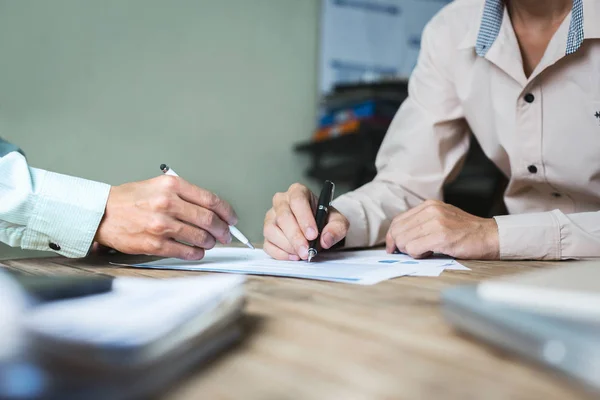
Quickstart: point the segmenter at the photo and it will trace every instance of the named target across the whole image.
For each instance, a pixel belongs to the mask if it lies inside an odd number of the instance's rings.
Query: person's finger
[[[386,251],[388,254],[392,254],[397,248],[393,237],[391,233],[391,226],[386,235]]]
[[[270,256],[275,259],[280,260],[295,261],[299,261],[300,257],[295,254],[290,254],[269,241],[265,241],[263,245],[263,250]]]
[[[169,258],[176,258],[186,260],[201,260],[205,254],[205,250],[201,248],[187,245],[171,239],[160,238],[152,236],[149,236],[144,239],[144,243],[141,247],[145,250],[145,254]]]
[[[428,212],[427,209],[422,209],[421,212],[416,213],[412,215],[412,217],[401,219],[394,220],[390,229],[393,236],[405,234],[403,233],[414,230],[419,228],[440,216],[437,212]]]
[[[391,230],[390,232],[395,244],[400,251],[407,252],[408,250],[407,248],[408,244],[422,237],[430,235],[439,233],[440,227],[439,223],[435,219],[431,219],[421,224],[414,225],[411,229],[403,230],[400,231],[396,230]]]
[[[214,237],[208,232],[195,226],[193,226],[169,216],[162,215],[158,215],[149,220],[146,229],[146,231],[150,236],[158,238],[169,238],[195,246],[205,248],[213,248],[216,242]]]
[[[176,221],[177,226],[174,231],[170,236],[174,240],[205,249],[212,249],[216,243],[216,239],[208,232],[200,228],[178,221]]]
[[[446,244],[444,243],[452,240],[450,235],[438,219],[432,219],[421,225],[413,227],[413,229],[397,234],[392,233],[395,244],[399,250],[416,258],[422,258],[427,257],[432,253],[438,251]]]
[[[431,222],[432,222],[433,219],[428,220],[420,221],[407,221],[407,224],[396,224],[391,230],[390,228],[390,233],[396,243],[400,243],[404,244],[419,237],[430,233],[434,226]]]
[[[444,207],[444,203],[434,200],[428,200],[423,202],[417,206],[410,209],[399,215],[395,218],[396,223],[402,223],[409,219],[414,218],[418,214],[426,210],[430,212],[433,210],[440,210]]]
[[[329,249],[343,239],[347,234],[349,227],[349,220],[333,207],[330,206],[329,209],[328,223],[323,229],[320,242],[323,249]]]
[[[390,238],[386,237],[386,251],[390,252],[394,252],[396,249],[402,252],[405,251],[403,247],[396,247],[395,243],[398,237],[403,237],[407,232],[422,229],[424,225],[443,216],[448,211],[444,208],[442,203],[435,201],[428,201],[404,213],[397,216],[392,222],[388,231]]]
[[[265,224],[263,229],[263,233],[265,240],[270,242],[276,246],[289,254],[296,254],[294,247],[290,243],[285,235],[277,225],[276,225],[274,220],[270,220],[266,219]]]
[[[181,199],[182,205],[175,211],[173,216],[179,220],[184,221],[190,224],[198,227],[208,232],[221,243],[226,244],[230,243],[232,240],[232,236],[228,224],[219,217],[215,212],[182,200]]]
[[[407,243],[405,247],[407,254],[416,259],[426,258],[432,255],[437,244],[436,234],[427,234],[429,235],[421,236]]]
[[[293,247],[295,251],[294,252],[303,259],[308,259],[308,242],[301,230],[293,213],[289,207],[289,203],[283,202],[278,202],[277,206],[275,206],[276,219],[276,223],[286,237],[288,241]]]
[[[309,189],[302,185],[298,184],[293,184],[288,191],[288,195],[290,207],[303,234],[307,240],[314,240],[318,235],[314,212],[311,206],[313,195]]]
[[[233,208],[230,204],[213,193],[190,183],[181,178],[172,176],[163,176],[164,187],[170,192],[175,192],[184,200],[215,212],[219,217],[230,225],[234,225],[238,222],[238,218]]]

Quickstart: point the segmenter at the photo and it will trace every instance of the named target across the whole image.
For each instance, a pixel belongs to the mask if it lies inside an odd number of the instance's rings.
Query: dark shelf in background
[[[358,133],[344,135],[319,142],[300,143],[294,147],[296,152],[308,154],[313,158],[312,166],[306,171],[306,176],[320,182],[327,179],[348,185],[352,188],[357,188],[371,181],[376,176],[375,159],[386,132],[380,128],[363,130]],[[484,217],[505,213],[502,196],[506,183],[506,179],[493,163],[486,157],[476,140],[472,138],[471,145],[464,164],[463,168],[455,180],[447,184],[444,188],[444,200],[472,214]]]
[[[375,161],[379,149],[388,129],[391,118],[386,114],[384,124],[368,120],[369,115],[360,121],[360,128],[354,132],[344,134],[321,141],[313,141],[297,144],[294,148],[295,152],[309,155],[312,159],[312,164],[305,173],[310,178],[320,182],[329,179],[355,189],[373,180],[376,174]],[[472,214],[484,217],[506,213],[502,199],[507,180],[493,163],[486,157],[475,138],[471,136],[471,145],[461,171],[455,180],[444,186],[444,200]],[[365,101],[385,103],[391,101],[400,105],[408,95],[408,86],[406,81],[392,80],[382,82],[347,84],[337,85],[333,91],[322,98],[321,106],[325,113],[348,112],[352,114],[353,106]],[[331,125],[319,126],[314,136],[319,138],[324,129],[330,129]],[[345,116],[341,115],[341,123],[335,116],[329,119],[342,124]]]
[[[295,146],[296,152],[309,154],[312,158],[312,166],[307,170],[306,175],[319,181],[329,179],[341,183],[345,183],[355,188],[371,180],[376,172],[374,162],[377,152],[386,133],[386,129],[365,125],[357,133],[345,134],[322,141],[302,143]]]
[[[362,153],[364,148],[361,146],[374,144],[378,149],[386,133],[386,129],[378,128],[368,128],[361,128],[360,132],[349,134],[345,134],[322,141],[314,142],[313,141],[297,144],[294,149],[298,152],[313,153],[324,153],[346,155],[354,153]]]

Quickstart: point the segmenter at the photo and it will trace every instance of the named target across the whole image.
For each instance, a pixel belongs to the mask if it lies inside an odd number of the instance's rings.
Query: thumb
[[[329,217],[327,225],[324,228],[322,232],[320,241],[322,249],[329,249],[344,238],[347,234],[349,227],[349,220],[333,207],[330,207]]]

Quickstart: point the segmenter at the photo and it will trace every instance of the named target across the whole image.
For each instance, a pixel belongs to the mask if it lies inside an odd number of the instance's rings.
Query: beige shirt
[[[334,204],[349,220],[351,225],[346,241],[348,247],[372,245],[383,243],[392,218],[427,199],[442,199],[442,187],[457,174],[468,149],[470,131],[476,136],[484,152],[510,179],[505,195],[505,202],[510,215],[495,217],[499,232],[500,254],[502,259],[559,259],[600,256],[600,39],[600,1],[574,0],[573,8],[552,39],[540,63],[528,79],[525,75],[518,43],[508,15],[501,2],[489,1],[484,13],[484,0],[457,0],[440,11],[425,28],[418,62],[409,82],[409,95],[392,122],[377,158],[378,173],[374,181],[335,200]],[[497,17],[496,36],[489,20]],[[495,2],[496,15],[491,14]]]

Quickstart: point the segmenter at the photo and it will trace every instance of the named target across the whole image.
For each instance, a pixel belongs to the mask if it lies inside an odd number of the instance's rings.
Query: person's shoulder
[[[444,38],[444,40],[453,42],[457,44],[463,40],[466,34],[479,26],[485,2],[485,0],[455,0],[443,7],[429,22],[426,27],[429,34],[435,38]]]

